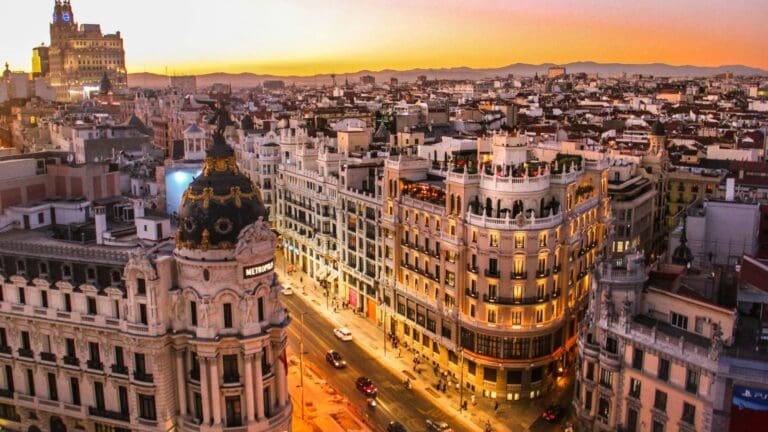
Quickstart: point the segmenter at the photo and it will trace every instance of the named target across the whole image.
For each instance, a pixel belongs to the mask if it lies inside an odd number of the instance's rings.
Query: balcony
[[[2,346],[0,346],[0,353],[10,355],[12,354],[12,349],[10,346],[6,345]]]
[[[78,367],[80,366],[80,362],[78,358],[74,356],[66,355],[68,356],[63,357],[63,361],[65,365],[73,366]]]
[[[621,359],[619,355],[614,353],[609,352],[604,349],[600,350],[600,359],[601,365],[606,366],[615,370],[616,370],[620,367]]]
[[[199,382],[200,380],[200,369],[198,368],[196,368],[191,370],[190,369],[189,374],[190,380],[193,381]]]
[[[14,391],[13,391],[10,389],[0,389],[0,397],[8,398],[9,399],[13,399],[14,397]]]
[[[113,374],[123,375],[127,376],[128,374],[128,367],[122,364],[114,364],[111,366],[111,370]]]
[[[537,269],[536,273],[536,277],[538,278],[542,278],[547,277],[550,275],[550,270],[548,269]]]
[[[473,298],[477,299],[478,297],[478,293],[477,291],[473,291],[469,289],[466,289],[465,292],[466,295]]]
[[[92,360],[88,360],[86,364],[88,369],[101,371],[104,368],[103,363],[98,360],[90,359]]]
[[[562,267],[561,265],[557,265],[553,267],[552,272],[553,274],[557,274],[561,271]]]
[[[133,378],[134,376],[134,380],[147,383],[153,383],[153,375],[147,373],[143,371],[134,371]]]
[[[503,297],[499,296],[493,297],[489,297],[486,293],[483,296],[483,301],[487,303],[497,304],[504,305],[526,305],[543,303],[549,301],[549,294],[542,297],[537,296],[531,297]]]
[[[108,419],[113,420],[125,422],[130,422],[130,415],[127,413],[123,413],[104,409],[100,409],[95,407],[89,407],[89,415]]]
[[[484,272],[485,276],[488,277],[498,278],[500,277],[500,273],[498,269],[486,269]]]
[[[522,280],[527,279],[528,274],[525,271],[521,272],[517,272],[513,271],[512,273],[511,271],[511,278],[514,280]]]
[[[52,363],[56,363],[57,357],[55,354],[47,352],[41,352],[40,355],[42,361],[50,362]]]
[[[467,271],[468,271],[474,274],[478,274],[479,269],[476,266],[474,267],[469,264],[467,264]]]
[[[18,348],[18,353],[20,357],[29,358],[31,359],[34,358],[34,352],[30,349],[22,348]]]

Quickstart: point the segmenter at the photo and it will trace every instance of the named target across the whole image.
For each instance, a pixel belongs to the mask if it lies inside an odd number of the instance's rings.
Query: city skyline
[[[223,2],[224,7],[212,7],[201,1],[179,2],[150,3],[144,0],[132,2],[130,10],[114,13],[113,3],[90,0],[72,1],[77,23],[100,23],[105,34],[120,31],[125,39],[127,71],[178,74],[200,74],[218,72],[248,72],[279,75],[311,75],[323,73],[346,73],[367,70],[457,67],[489,68],[516,63],[563,63],[583,61],[713,66],[739,64],[767,69],[768,58],[759,54],[768,50],[768,42],[760,34],[761,24],[768,14],[756,1],[744,0],[721,5],[716,2],[679,1],[673,4],[651,1],[642,4],[596,0],[583,4],[559,0],[541,2],[521,1],[511,5],[500,1],[478,2],[442,1],[366,1],[364,6],[345,0],[320,11],[306,0],[292,0],[263,6],[240,0]],[[30,70],[31,47],[50,42],[47,37],[52,1],[40,1],[16,7],[16,18],[0,29],[0,51],[13,70]],[[158,46],[155,28],[162,28],[168,42]]]

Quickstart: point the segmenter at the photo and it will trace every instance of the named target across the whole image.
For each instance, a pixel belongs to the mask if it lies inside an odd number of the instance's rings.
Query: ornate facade
[[[207,172],[191,184],[182,207],[176,247],[166,240],[151,247],[137,246],[136,239],[116,239],[113,246],[58,242],[39,232],[16,231],[0,234],[2,271],[0,297],[0,415],[9,429],[62,431],[79,429],[89,431],[229,431],[290,431],[292,409],[286,379],[287,310],[280,303],[273,267],[276,238],[263,218],[266,212],[246,177],[239,174],[221,134],[217,133],[205,163]],[[201,185],[211,189],[208,194],[197,189]]]
[[[89,86],[98,89],[103,78],[108,77],[114,89],[127,89],[127,76],[123,43],[120,32],[103,35],[98,24],[83,24],[78,26],[69,0],[56,0],[50,29],[51,43],[49,51],[50,83],[57,90],[57,99],[68,100],[78,93],[82,96],[84,87]]]
[[[382,225],[384,244],[384,302],[392,318],[390,331],[456,375],[470,392],[493,398],[512,400],[535,398],[546,391],[557,371],[568,365],[568,354],[575,346],[576,324],[586,309],[590,272],[604,244],[610,217],[607,196],[607,164],[602,154],[585,156],[552,152],[529,145],[525,137],[498,134],[478,142],[477,152],[454,152],[449,158],[436,154],[432,161],[407,155],[387,159],[383,179],[384,199]]]

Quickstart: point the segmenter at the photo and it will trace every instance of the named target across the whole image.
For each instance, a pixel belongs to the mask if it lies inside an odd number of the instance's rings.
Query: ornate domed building
[[[213,143],[208,152],[201,175],[195,178],[184,193],[180,209],[175,251],[178,273],[178,289],[171,292],[174,305],[174,344],[177,354],[180,409],[183,419],[200,423],[200,431],[217,430],[223,427],[247,426],[248,431],[289,430],[292,410],[286,383],[286,353],[288,315],[279,300],[274,269],[275,236],[266,223],[267,212],[253,183],[238,170],[233,150],[226,144],[223,134],[228,114],[218,112],[219,127],[213,135]]]

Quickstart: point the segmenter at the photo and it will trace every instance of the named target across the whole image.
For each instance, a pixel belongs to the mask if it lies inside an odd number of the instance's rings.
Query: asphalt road
[[[445,413],[431,400],[412,390],[406,390],[403,385],[404,375],[394,375],[386,368],[379,365],[379,360],[370,355],[354,342],[342,342],[333,335],[333,324],[323,316],[315,313],[312,308],[304,303],[306,299],[302,298],[299,292],[292,296],[283,296],[284,303],[291,313],[293,321],[289,328],[289,344],[295,353],[299,352],[301,325],[301,312],[308,312],[304,317],[304,357],[314,364],[318,373],[336,388],[344,397],[357,406],[359,412],[367,413],[370,422],[381,431],[385,430],[390,421],[399,421],[409,432],[426,431],[426,418],[443,420],[452,426],[455,431],[465,431],[458,421]],[[355,387],[355,380],[361,376],[365,376],[371,379],[378,388],[378,407],[372,408],[367,406],[366,399]],[[331,349],[339,352],[347,362],[346,369],[335,369],[325,361],[325,353]],[[298,413],[300,409],[300,401],[296,400],[294,410]],[[293,386],[298,383],[288,383]]]

